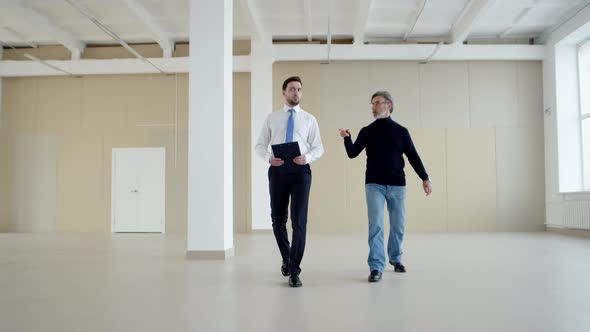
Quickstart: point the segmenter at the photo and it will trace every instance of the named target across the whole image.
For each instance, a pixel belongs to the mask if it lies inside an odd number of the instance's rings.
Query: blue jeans
[[[368,263],[370,271],[376,270],[381,272],[385,269],[386,263],[384,252],[384,205],[386,201],[389,214],[390,228],[387,252],[390,262],[401,262],[402,250],[402,244],[405,228],[405,206],[406,186],[394,186],[374,184],[370,183],[365,185],[367,207],[368,213],[369,232],[368,237],[369,248]]]

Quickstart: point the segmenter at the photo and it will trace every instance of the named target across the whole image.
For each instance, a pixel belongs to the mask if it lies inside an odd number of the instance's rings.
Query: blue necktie
[[[288,119],[288,123],[287,127],[285,143],[289,143],[293,141],[294,119],[294,110],[292,109],[287,110],[289,111],[290,115]]]

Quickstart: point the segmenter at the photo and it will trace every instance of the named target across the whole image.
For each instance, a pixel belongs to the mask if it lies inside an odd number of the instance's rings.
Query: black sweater
[[[384,185],[405,186],[404,160],[401,154],[405,154],[414,170],[422,180],[427,180],[429,177],[415,148],[407,129],[395,122],[389,117],[382,119],[378,119],[369,125],[361,129],[355,142],[353,144],[350,136],[344,138],[344,144],[349,158],[355,158],[366,148],[367,161],[366,162],[366,172],[365,183],[371,183]]]

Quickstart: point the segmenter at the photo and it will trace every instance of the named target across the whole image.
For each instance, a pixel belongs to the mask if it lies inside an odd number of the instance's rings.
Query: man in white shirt
[[[273,230],[282,258],[281,273],[285,276],[289,276],[288,284],[292,287],[301,287],[302,283],[299,277],[301,270],[300,265],[303,257],[305,246],[309,193],[311,185],[311,170],[309,164],[321,157],[324,151],[317,121],[314,116],[300,108],[299,104],[302,96],[302,81],[297,75],[286,79],[283,84],[282,91],[285,101],[283,108],[268,115],[264,124],[255,148],[256,153],[271,164],[268,171],[271,206],[271,215]],[[271,145],[297,142],[301,154],[290,161],[277,158],[273,155]],[[288,216],[289,199],[291,199],[292,244],[289,243],[286,225]],[[287,167],[286,163],[295,163],[294,167]]]

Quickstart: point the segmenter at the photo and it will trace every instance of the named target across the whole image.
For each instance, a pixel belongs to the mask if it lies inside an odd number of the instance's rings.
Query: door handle
[[[136,189],[134,190],[129,191],[133,193],[137,193],[140,191]]]

